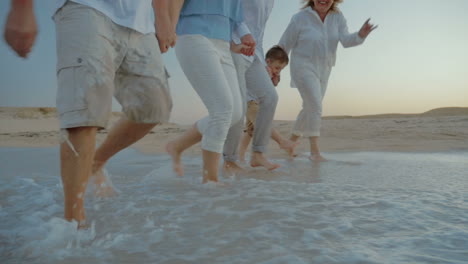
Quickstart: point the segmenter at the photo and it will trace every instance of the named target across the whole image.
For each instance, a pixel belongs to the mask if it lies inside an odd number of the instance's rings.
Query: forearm
[[[170,0],[169,9],[169,15],[171,22],[175,28],[178,22],[180,15],[181,10],[184,3],[184,0]]]
[[[171,24],[170,16],[169,15],[169,4],[168,0],[153,0],[153,8],[155,20],[157,27],[169,27]]]
[[[32,9],[33,7],[33,0],[11,0],[11,9]]]

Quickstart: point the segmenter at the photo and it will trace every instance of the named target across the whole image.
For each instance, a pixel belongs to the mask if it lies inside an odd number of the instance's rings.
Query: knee
[[[236,124],[242,121],[244,114],[244,110],[243,112],[242,106],[238,106],[240,107],[235,107],[232,111],[231,122],[231,126]]]
[[[212,109],[209,114],[211,119],[218,124],[222,125],[223,126],[229,127],[231,126],[234,110],[232,103],[233,102],[227,101],[226,101],[216,109]]]
[[[263,103],[266,105],[272,106],[276,107],[276,106],[278,102],[278,95],[276,90],[271,90],[271,91],[267,93],[263,99]]]
[[[308,112],[309,112],[316,114],[320,114],[321,116],[322,110],[322,104],[321,100],[314,100],[316,99],[305,102],[304,103],[304,109]]]

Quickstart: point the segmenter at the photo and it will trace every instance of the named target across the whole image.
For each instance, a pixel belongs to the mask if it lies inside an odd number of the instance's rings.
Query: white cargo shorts
[[[56,25],[57,47],[57,72],[58,88],[56,102],[59,115],[61,129],[90,126],[102,128],[106,128],[112,109],[112,97],[114,96],[121,105],[126,118],[137,123],[162,123],[168,121],[172,107],[172,102],[168,82],[168,74],[163,64],[162,58],[156,38],[154,34],[143,34],[131,29],[117,25],[109,18],[95,9],[69,1],[53,16]]]

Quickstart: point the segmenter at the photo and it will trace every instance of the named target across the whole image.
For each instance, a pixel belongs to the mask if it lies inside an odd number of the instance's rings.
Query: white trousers
[[[252,63],[239,54],[232,53],[232,57],[237,71],[237,75],[238,79],[242,102],[242,116],[239,121],[234,124],[229,130],[223,151],[223,157],[225,161],[234,162],[238,161],[238,150],[241,139],[242,133],[244,129],[244,119],[246,108],[246,81],[245,74],[251,65]]]
[[[175,50],[177,58],[181,67],[192,86],[200,97],[208,111],[209,115],[197,121],[197,127],[202,135],[201,148],[205,150],[218,153],[222,152],[229,128],[236,123],[242,118],[242,101],[236,71],[230,51],[230,44],[226,41],[207,38],[201,35],[183,35],[179,37]]]
[[[322,102],[326,92],[329,78],[331,71],[331,67],[323,67],[318,74],[315,72],[309,71],[303,74],[296,83],[298,89],[303,101],[303,105],[302,109],[298,115],[292,132],[293,135],[307,137],[320,136],[321,121],[322,113]]]

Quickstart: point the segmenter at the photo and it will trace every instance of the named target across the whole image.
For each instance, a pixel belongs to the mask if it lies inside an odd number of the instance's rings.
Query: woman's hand
[[[367,19],[359,31],[359,33],[358,33],[361,38],[366,38],[372,31],[378,27],[378,25],[374,25],[369,23],[370,19],[371,18]]]
[[[254,55],[256,47],[256,43],[252,35],[250,34],[246,34],[248,35],[244,35],[241,39],[241,43],[247,47],[243,49],[241,53],[244,55],[249,56],[250,56]]]
[[[243,51],[247,50],[249,47],[243,44],[235,44],[235,43],[231,41],[230,46],[230,50],[235,53],[242,54],[244,54],[245,55]]]

